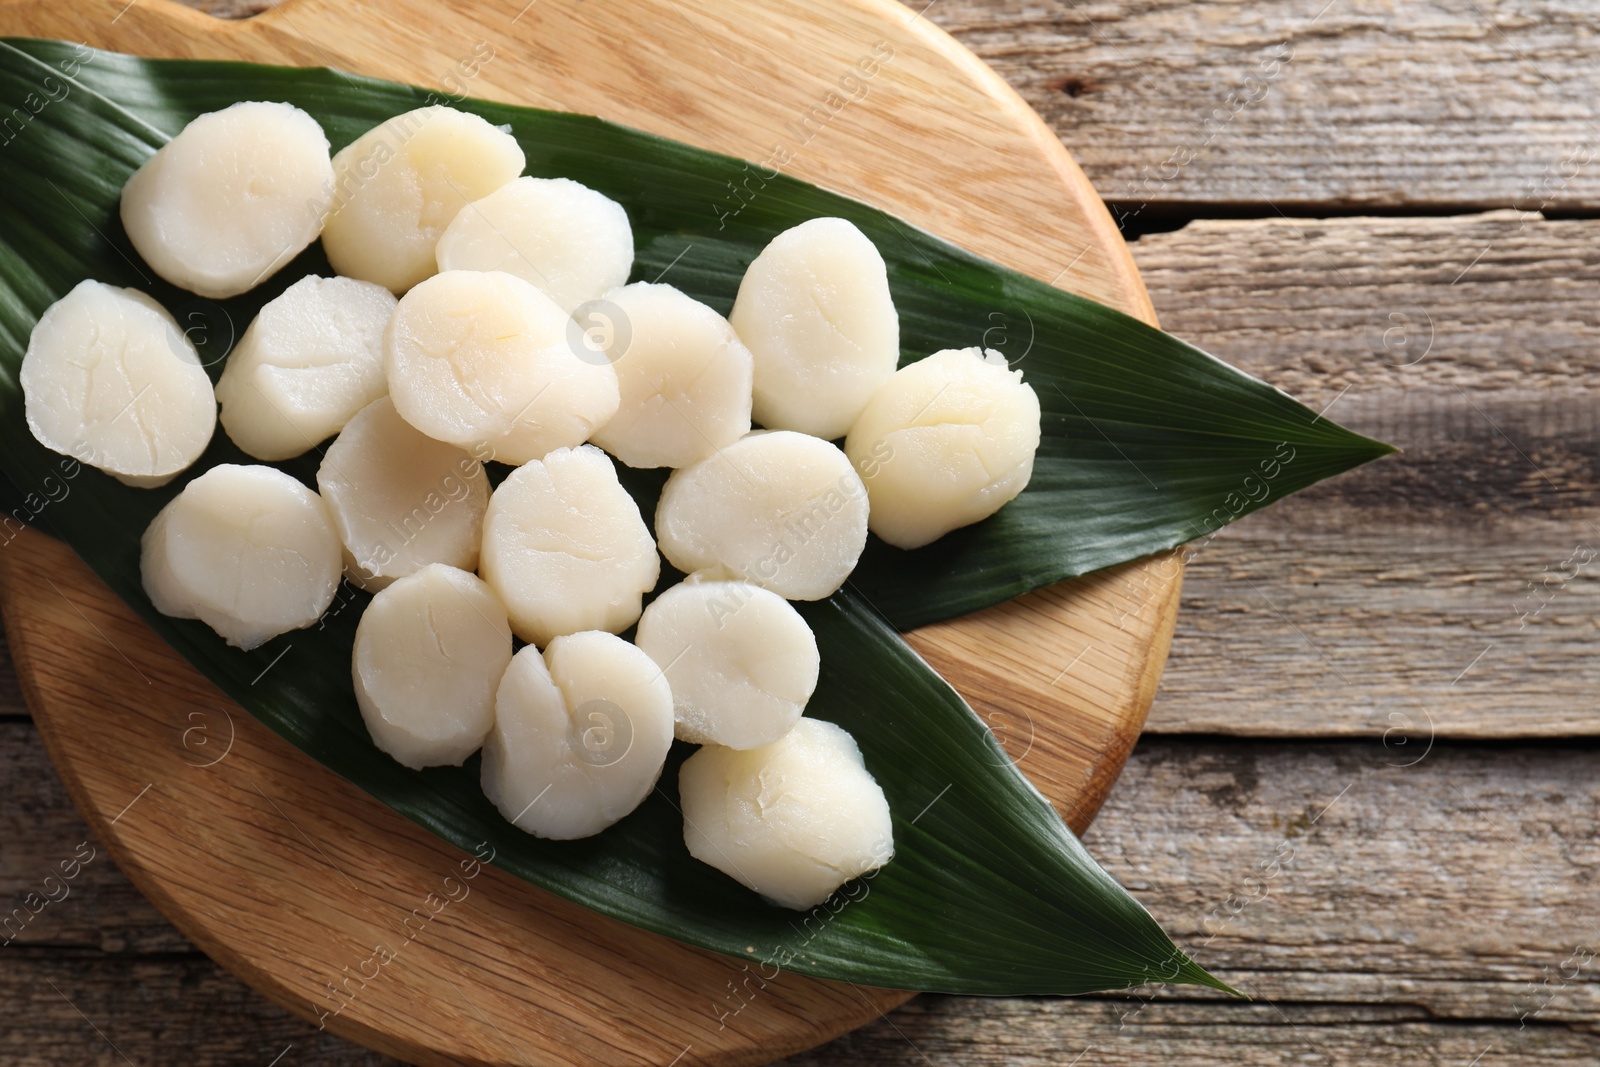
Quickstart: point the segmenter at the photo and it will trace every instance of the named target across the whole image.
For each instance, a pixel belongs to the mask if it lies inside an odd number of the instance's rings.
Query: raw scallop
[[[512,636],[501,600],[476,576],[448,565],[433,564],[396,581],[375,596],[362,614],[355,636],[352,671],[358,705],[375,745],[411,769],[460,764],[483,743],[494,722],[494,697],[512,656]]]
[[[890,544],[907,549],[923,546],[952,530],[985,519],[1013,499],[1028,485],[1041,436],[1039,398],[998,352],[970,349],[941,351],[901,369],[875,395],[849,434],[845,450],[864,480],[870,500],[869,529]]]
[[[778,595],[753,584],[735,581],[690,580],[667,589],[643,611],[635,643],[662,667],[674,696],[677,738],[696,744],[713,743],[746,750],[770,743],[783,736],[800,717],[818,682],[820,660],[815,636],[795,608]]]
[[[127,180],[121,195],[121,220],[136,250],[163,279],[205,297],[220,300],[243,293],[265,280],[317,239],[330,209],[334,180],[328,141],[316,119],[285,102],[242,102],[197,117],[149,159]]]
[[[685,761],[678,776],[686,845],[693,856],[733,877],[772,902],[797,910],[823,903],[842,883],[885,865],[893,855],[893,829],[885,794],[866,768],[855,740],[838,725],[804,717],[778,742],[746,752],[709,745]]]
[[[429,565],[441,563],[469,571],[477,568],[490,488],[483,465],[461,449],[426,437],[398,416],[390,399],[381,397],[354,417],[327,450],[317,474],[318,487],[345,548],[346,573],[354,583],[372,592]]]
[[[221,464],[194,479],[158,513],[141,539],[141,571],[144,588],[158,611],[176,618],[199,619],[234,646],[249,650],[282,633],[313,625],[329,607],[340,583],[341,548],[324,505],[318,495],[287,474],[270,467]]]
[[[835,592],[853,570],[866,543],[868,504],[865,489],[845,454],[825,440],[792,431],[756,432],[694,465],[675,471],[665,484],[654,519],[662,554],[685,574],[710,568],[715,576],[742,578],[794,600],[819,600]]]
[[[513,136],[478,116],[436,104],[404,113],[367,132],[333,157],[334,204],[323,231],[323,246],[336,273],[381,284],[399,295],[436,272],[436,243],[465,204],[483,198],[516,178],[525,166],[524,152]]]
[[[840,218],[815,218],[776,236],[750,265],[740,285],[730,321],[754,357],[754,421],[769,429],[797,430],[831,440],[844,436],[877,388],[894,373],[899,356],[898,316],[890,295],[884,261],[872,242],[853,224]]]
[[[615,414],[620,399],[615,371],[607,362],[582,359],[568,335],[573,321],[547,297],[521,279],[503,272],[450,271],[428,279],[402,297],[385,334],[385,370],[390,394],[400,415],[426,435],[473,451],[474,455],[515,465],[538,459],[554,449],[579,445]]]
[[[593,434],[593,440],[631,468],[683,467],[734,443],[750,431],[752,357],[725,319],[712,309],[666,284],[637,283],[613,291],[590,314],[613,316],[607,353],[616,371],[621,398],[618,412]]]
[[[228,357],[216,387],[222,425],[235,444],[258,460],[277,461],[300,455],[341,430],[359,410],[385,394],[382,338],[397,301],[383,286],[347,278],[305,277],[292,284],[279,296],[265,304]]]
[[[19,371],[29,429],[44,446],[98,468],[133,486],[160,486],[196,461],[211,439],[216,421],[216,404],[210,382],[191,343],[161,306],[143,293],[86,280],[46,310],[33,330]]]
[[[587,630],[621,631],[639,619],[643,594],[655,586],[660,566],[655,545],[632,497],[621,485],[611,459],[594,446],[558,450],[514,470],[493,492],[485,521],[480,572],[506,603],[515,633],[524,640],[543,646],[556,636]]]
[[[435,251],[439,270],[503,271],[517,275],[537,287],[568,313],[626,282],[634,261],[634,242],[627,214],[619,204],[578,182],[563,178],[519,177],[461,210],[440,237]]]
[[[507,819],[523,830],[545,838],[563,840],[593,836],[635,809],[656,785],[673,738],[672,695],[660,669],[643,652],[612,634],[591,631],[556,638],[543,656],[531,645],[515,654],[497,693],[495,725],[484,747],[482,766],[483,791]]]

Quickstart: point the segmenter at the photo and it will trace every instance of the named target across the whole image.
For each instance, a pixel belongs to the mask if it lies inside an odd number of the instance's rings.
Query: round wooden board
[[[463,855],[314,763],[231,703],[155,635],[63,545],[29,531],[0,554],[0,604],[23,689],[52,758],[90,826],[132,880],[180,930],[225,967],[286,1008],[343,1036],[405,1060],[425,1064],[759,1064],[817,1044],[888,1011],[909,995],[783,975],[755,993],[746,965],[611,921],[488,868],[461,882]],[[782,143],[793,151],[790,173],[873,203],[979,253],[1153,321],[1152,311],[1129,254],[1097,196],[1055,136],[992,71],[924,18],[891,0],[800,0],[752,5],[723,0],[637,0],[619,5],[543,0],[466,5],[462,0],[388,0],[384,5],[295,0],[247,22],[224,23],[163,0],[0,1],[0,34],[56,37],[139,54],[326,66],[456,91],[477,57],[470,95],[583,112],[758,161]],[[1061,585],[975,615],[912,633],[909,639],[991,723],[1013,757],[1078,832],[1087,827],[1136,741],[1168,651],[1181,585],[1182,560],[1174,554]],[[372,962],[377,944],[401,947],[382,967]]]

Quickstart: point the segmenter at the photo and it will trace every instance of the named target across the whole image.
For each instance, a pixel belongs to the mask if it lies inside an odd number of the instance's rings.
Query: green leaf
[[[1149,916],[1097,866],[961,700],[892,630],[995,603],[1026,589],[1146,554],[1204,533],[1207,515],[1226,519],[1388,450],[1317,418],[1286,396],[1139,322],[978,259],[867,206],[780,176],[732,213],[726,183],[748,178],[746,164],[589,118],[468,100],[464,106],[512,129],[527,152],[530,173],[574,177],[621,201],[632,219],[640,252],[635,277],[666,279],[725,312],[747,262],[780,229],[820,214],[850,217],[877,242],[889,265],[908,360],[938,348],[989,343],[1024,368],[1045,403],[1045,441],[1031,488],[997,517],[913,554],[873,545],[850,593],[804,608],[822,647],[824,674],[810,711],[854,733],[895,814],[897,859],[808,918],[775,908],[687,855],[675,806],[676,751],[656,795],[617,827],[585,842],[545,843],[510,828],[481,796],[474,765],[411,773],[376,751],[365,733],[349,685],[350,642],[365,595],[345,591],[318,628],[286,635],[249,654],[229,648],[201,624],[155,615],[138,584],[138,533],[178,488],[133,490],[42,449],[25,430],[17,373],[29,333],[41,312],[85,276],[151,291],[190,329],[213,373],[259,305],[327,261],[313,248],[256,292],[217,305],[162,283],[137,261],[116,218],[121,185],[150,153],[196,115],[245,99],[289,100],[318,118],[337,149],[383,119],[429,101],[423,90],[324,71],[82,53],[61,42],[0,41],[0,125],[0,466],[21,492],[52,497],[42,518],[186,657],[264,722],[324,764],[423,826],[465,848],[488,841],[506,870],[611,916],[698,945],[809,974],[879,986],[971,993],[1074,993],[1167,979],[1222,986],[1177,951]],[[196,469],[246,460],[220,432]],[[316,455],[283,466],[310,483]],[[629,481],[647,500],[655,484],[647,476]]]

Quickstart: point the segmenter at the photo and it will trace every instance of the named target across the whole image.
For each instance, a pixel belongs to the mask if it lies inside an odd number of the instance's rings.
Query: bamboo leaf
[[[984,261],[855,201],[776,175],[734,216],[719,208],[726,182],[745,173],[740,162],[584,117],[468,100],[462,105],[512,129],[527,153],[530,173],[574,177],[627,207],[640,248],[636,278],[666,271],[678,287],[726,312],[746,263],[781,229],[820,214],[851,217],[884,251],[901,315],[905,358],[986,341],[1022,366],[1044,402],[1046,436],[1031,488],[997,517],[912,554],[873,544],[848,593],[804,608],[822,647],[823,677],[809,711],[854,733],[895,814],[897,859],[806,918],[774,908],[686,854],[675,804],[677,750],[655,796],[615,828],[589,841],[554,843],[527,837],[504,822],[479,792],[475,765],[408,772],[371,746],[350,691],[348,656],[364,595],[346,591],[320,625],[245,653],[227,647],[202,624],[157,616],[139,588],[138,533],[178,488],[133,490],[91,470],[80,471],[45,521],[187,658],[260,719],[322,763],[425,827],[466,849],[488,840],[504,869],[604,913],[684,941],[803,973],[879,986],[971,993],[1075,993],[1164,979],[1222,986],[1177,950],[1145,911],[1098,867],[962,701],[893,630],[986,606],[1037,586],[1170,547],[1277,497],[1388,451],[1164,333]],[[17,373],[30,330],[46,307],[84,277],[146,289],[178,315],[214,372],[260,304],[326,262],[314,247],[256,292],[217,305],[163,284],[138,262],[117,222],[117,200],[127,175],[194,116],[245,99],[289,100],[318,118],[337,149],[382,120],[428,101],[424,90],[330,72],[199,61],[152,61],[20,38],[0,46],[0,161],[0,467],[21,493],[40,492],[65,469],[26,432]],[[245,459],[220,432],[195,470]],[[645,475],[629,481],[647,504],[660,483]],[[283,465],[309,483],[316,455]],[[1008,325],[1003,344],[993,334],[998,314]]]

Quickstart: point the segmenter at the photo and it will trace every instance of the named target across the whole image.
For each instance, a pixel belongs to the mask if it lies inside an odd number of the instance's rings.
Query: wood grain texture
[[[1086,843],[1201,959],[1256,998],[1251,1004],[1220,1001],[1198,990],[1145,990],[1137,996],[1065,1000],[922,997],[854,1034],[792,1061],[794,1067],[841,1063],[1062,1065],[1090,1048],[1082,1064],[1422,1063],[1463,1067],[1492,1044],[1486,1064],[1592,1063],[1600,1051],[1600,963],[1581,954],[1600,951],[1600,747],[1437,746],[1411,767],[1419,752],[1373,742],[1297,744],[1146,738]],[[0,1034],[0,1063],[120,1063],[78,1010],[135,1062],[166,1062],[162,1049],[182,1048],[193,1065],[265,1063],[292,1043],[299,1064],[367,1064],[381,1061],[269,1007],[184,944],[102,856],[86,865],[65,898],[44,908],[15,943],[0,948],[0,995],[19,1010]],[[0,811],[18,812],[25,850],[0,852],[0,901],[12,909],[90,833],[42,759],[40,743],[27,723],[0,725]]]
[[[86,958],[68,953],[9,949],[0,983],[9,995],[7,1025],[0,1028],[0,1063],[30,1067],[126,1067],[130,1064],[182,1064],[186,1067],[269,1067],[277,1056],[276,1067],[398,1067],[399,1061],[361,1048],[330,1033],[318,1031],[261,998],[213,962],[196,953],[160,958]]]
[[[1120,214],[1203,213],[1209,207],[1245,207],[1257,213],[1307,214],[1358,207],[1434,212],[1444,209],[1594,210],[1600,203],[1600,135],[1593,122],[1600,72],[1591,58],[1600,12],[1569,0],[1447,0],[1431,3],[1355,0],[1178,3],[1156,0],[937,0],[925,13],[995,67],[1052,126]],[[927,0],[905,0],[919,10]]]
[[[981,1000],[925,995],[874,1023],[818,1049],[782,1062],[782,1067],[970,1065],[974,1067],[1065,1067],[1137,1067],[1172,1062],[1209,1067],[1282,1067],[1287,1064],[1363,1067],[1468,1067],[1481,1055],[1478,1067],[1590,1067],[1600,1053],[1600,1036],[1561,1024],[1522,1026],[1515,1020],[1436,1020],[1415,1007],[1119,1000],[1092,998],[1062,1002],[1023,999]],[[139,961],[30,956],[8,961],[0,986],[8,991],[15,1022],[0,1033],[0,1062],[38,1067],[127,1067],[119,1052],[136,1064],[171,1062],[172,1050],[182,1049],[184,1067],[268,1067],[276,1056],[296,1067],[399,1067],[400,1062],[315,1031],[276,1009],[202,956]]]
[[[461,857],[277,741],[182,663],[60,545],[30,532],[0,554],[0,600],[24,688],[52,757],[97,836],[145,894],[207,953],[291,1011],[361,1043],[420,1062],[515,1063],[531,1051],[543,1061],[669,1063],[691,1051],[700,1063],[752,1063],[810,1046],[904,1001],[907,995],[783,976],[724,1027],[717,1011],[741,964],[627,928],[491,872],[472,883],[470,901],[440,913],[388,968],[350,983],[385,936],[457,867]],[[0,32],[60,37],[145,54],[325,65],[459,91],[463,57],[492,51],[465,88],[470,94],[590,113],[747,158],[764,159],[811,116],[822,128],[791,147],[790,172],[872,202],[979,252],[1154,321],[1135,267],[1100,201],[1057,139],[991,71],[930,24],[887,0],[776,3],[755,7],[672,0],[615,8],[565,4],[466,5],[410,0],[377,9],[325,0],[294,0],[246,22],[224,23],[162,1],[61,4],[17,0],[0,6]],[[1182,562],[1167,557],[1073,583],[910,635],[916,648],[974,701],[1058,808],[1080,831],[1096,811],[1134,743],[1158,681],[1177,604]],[[1155,568],[1172,577],[1150,610],[1131,621],[1119,612],[1118,584]],[[220,735],[225,720],[233,745],[225,762],[202,774],[185,739],[190,721]],[[857,98],[834,108],[841,77],[860,80],[858,60],[885,52]],[[1055,652],[1080,644],[1098,659],[1075,676],[1054,665]],[[989,655],[1002,641],[1014,663]]]
[[[1169,1063],[1215,1067],[1325,1067],[1547,1067],[1551,1065],[1592,1065],[1600,1051],[1600,1037],[1555,1026],[1521,1029],[1514,1023],[1433,1021],[1421,1010],[1401,1008],[1370,1009],[1322,1005],[1100,1001],[1075,1002],[1070,1013],[1043,1001],[1011,1000],[981,1003],[926,996],[889,1017],[810,1054],[784,1061],[784,1067],[816,1067],[837,1062],[908,1066],[953,1063],[979,1067],[1140,1067]]]
[[[1292,393],[1355,429],[1397,443],[1404,452],[1272,506],[1192,550],[1178,633],[1151,730],[1272,735],[1381,734],[1398,726],[1441,737],[1600,736],[1600,664],[1593,656],[1600,615],[1600,221],[1545,221],[1504,212],[1455,219],[1198,220],[1175,233],[1146,235],[1133,248],[1170,329]]]

